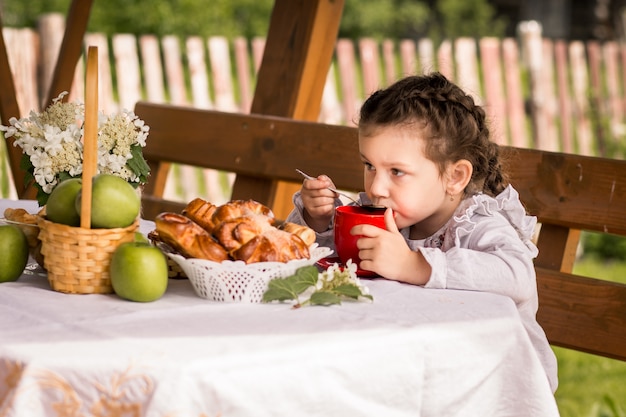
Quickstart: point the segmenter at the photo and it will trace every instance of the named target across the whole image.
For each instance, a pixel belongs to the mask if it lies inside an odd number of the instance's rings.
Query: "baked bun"
[[[168,212],[164,212],[159,214],[155,219],[156,230],[160,239],[171,246],[185,257],[206,259],[218,262],[229,259],[228,253],[206,230],[189,218],[180,214]]]
[[[316,240],[316,235],[314,230],[306,226],[301,225],[294,223],[288,222],[284,222],[279,228],[285,231],[294,234],[301,238],[307,246],[311,246]]]
[[[245,244],[256,236],[262,234],[268,230],[274,229],[271,223],[271,218],[263,216],[256,215],[254,216],[247,216],[231,219],[218,225],[214,230],[214,235],[219,242],[230,252],[237,249],[241,246]]]
[[[188,203],[186,207],[183,209],[182,214],[194,221],[211,234],[216,224],[213,221],[213,215],[217,208],[217,206],[200,198],[196,198]]]
[[[264,262],[288,262],[288,260],[309,258],[310,254],[307,246],[303,240],[297,236],[288,232],[273,228],[259,235],[254,237],[239,248],[231,253],[232,257],[237,260],[242,260],[247,263]]]
[[[266,217],[273,218],[274,216],[271,210],[266,206],[253,200],[233,200],[218,207],[215,211],[212,218],[215,225],[222,223],[241,217],[245,217],[261,215]]]

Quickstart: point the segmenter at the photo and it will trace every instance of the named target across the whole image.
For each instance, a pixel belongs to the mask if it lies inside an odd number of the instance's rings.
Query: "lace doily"
[[[172,253],[165,253],[179,265],[192,284],[197,295],[208,300],[223,302],[237,302],[260,303],[270,280],[277,278],[283,278],[293,275],[298,268],[310,265],[314,265],[321,259],[329,256],[333,251],[328,247],[311,246],[309,259],[292,260],[286,263],[276,262],[263,262],[246,264],[242,261],[224,261],[220,263],[201,259],[188,259],[178,254]]]

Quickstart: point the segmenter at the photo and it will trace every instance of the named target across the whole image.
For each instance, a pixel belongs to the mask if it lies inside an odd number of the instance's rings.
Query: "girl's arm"
[[[474,230],[466,237],[457,237],[457,245],[445,252],[434,248],[420,248],[419,250],[433,269],[426,287],[472,290],[490,292],[508,296],[518,303],[536,296],[536,278],[532,255],[513,228],[506,220],[499,217],[491,217],[477,223]]]

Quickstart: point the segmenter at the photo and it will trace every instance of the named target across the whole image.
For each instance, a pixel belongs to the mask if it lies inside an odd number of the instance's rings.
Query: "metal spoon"
[[[332,187],[327,187],[327,189],[339,195],[346,197],[357,205],[368,210],[373,210],[371,211],[379,210],[383,210],[387,208],[381,205],[367,204],[363,204],[358,200],[354,198],[350,195],[344,192],[338,190]],[[301,170],[296,168],[296,171],[306,179],[313,180],[317,180],[317,178],[307,174]]]

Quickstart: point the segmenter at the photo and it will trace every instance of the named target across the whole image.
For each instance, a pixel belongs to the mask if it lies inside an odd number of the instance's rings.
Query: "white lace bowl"
[[[297,269],[304,266],[315,265],[319,260],[329,256],[333,252],[330,248],[313,245],[310,250],[310,259],[293,260],[286,263],[276,262],[263,262],[246,264],[242,261],[224,261],[220,263],[208,260],[191,258],[186,258],[178,254],[166,252],[168,256],[178,264],[190,281],[197,295],[208,300],[223,302],[260,303],[270,280],[277,278],[285,278],[294,274]]]

